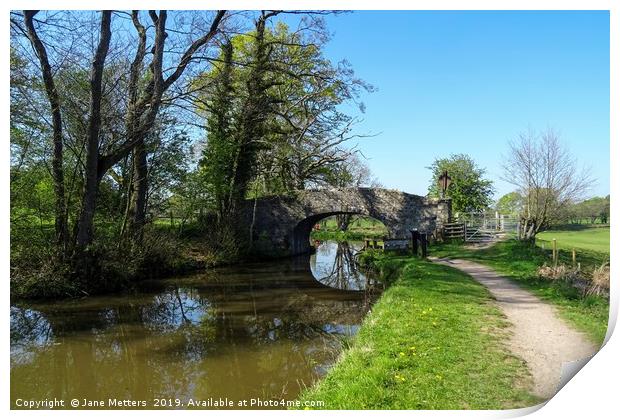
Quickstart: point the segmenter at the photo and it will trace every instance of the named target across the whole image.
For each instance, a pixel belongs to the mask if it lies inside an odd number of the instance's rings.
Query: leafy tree
[[[206,82],[196,81],[198,85],[203,84],[202,95],[196,103],[207,113],[208,141],[203,161],[206,169],[210,159],[213,171],[223,176],[231,170],[215,171],[224,163],[230,165],[236,160],[229,157],[232,153],[221,146],[225,144],[234,149],[236,143],[241,148],[249,132],[242,124],[258,105],[249,105],[262,100],[260,124],[253,128],[255,139],[248,144],[255,153],[251,179],[245,187],[245,196],[285,194],[308,187],[334,185],[339,182],[334,176],[341,170],[341,166],[356,153],[354,148],[345,147],[345,142],[357,136],[351,132],[356,120],[337,109],[346,101],[356,102],[362,90],[372,91],[372,87],[357,79],[347,63],[333,64],[323,56],[324,33],[318,30],[312,31],[313,37],[301,31],[292,32],[284,23],[277,23],[273,29],[260,29],[260,19],[254,31],[233,37],[230,41],[232,48],[232,65],[227,65],[231,46],[225,45],[213,70],[205,76]],[[268,45],[268,65],[260,65],[259,41]],[[256,73],[261,67],[266,81],[256,86]],[[225,158],[219,159],[215,151],[222,147],[221,154]],[[220,126],[221,122],[228,126],[224,131]],[[263,132],[257,137],[256,128]],[[234,91],[234,96],[227,92]]]
[[[233,104],[235,91],[233,83],[233,44],[228,40],[222,47],[220,58],[221,62],[216,64],[211,73],[211,82],[212,96],[206,101],[205,106],[208,112],[207,123],[208,128],[207,143],[202,152],[202,157],[199,163],[206,187],[212,192],[216,205],[216,213],[219,221],[223,220],[226,213],[229,201],[234,159],[238,150],[237,143],[233,130]]]
[[[323,57],[322,46],[324,41],[299,31],[293,32],[283,23],[276,24],[273,29],[266,28],[265,23],[275,12],[260,14],[253,31],[233,37],[223,44],[218,60],[210,72],[194,82],[201,94],[196,102],[199,109],[206,114],[208,134],[200,165],[216,201],[216,211],[221,221],[225,215],[232,219],[242,200],[267,195],[288,194],[312,186],[352,184],[370,176],[355,156],[355,150],[344,146],[345,142],[355,136],[350,133],[355,120],[339,111],[337,107],[346,101],[357,99],[358,89],[371,88],[353,77],[353,73],[345,63],[335,66]]]
[[[252,41],[243,44],[243,56],[233,55],[240,43],[240,36],[225,42],[221,49],[220,60],[222,65],[214,67],[206,76],[207,84],[201,87],[202,80],[197,80],[196,85],[203,90],[203,95],[197,102],[199,109],[204,108],[207,114],[207,143],[200,162],[202,172],[206,177],[216,199],[217,212],[219,220],[227,219],[225,223],[232,226],[242,202],[246,197],[252,179],[257,172],[258,152],[267,147],[267,118],[272,112],[274,102],[269,91],[274,84],[268,74],[273,49],[267,43],[265,26],[268,19],[278,14],[278,11],[267,12],[263,11],[255,23],[255,31],[247,37]],[[233,67],[233,60],[243,60],[243,68],[236,71]]]
[[[179,229],[182,230],[189,221],[197,219],[199,223],[203,223],[205,215],[214,206],[213,197],[209,192],[209,186],[206,182],[206,178],[201,168],[188,172],[181,178],[181,181],[171,188],[172,193],[166,202],[168,211],[176,217],[180,218],[180,224]]]
[[[508,193],[504,195],[497,201],[496,206],[496,210],[501,214],[513,216],[518,216],[521,212],[523,208],[523,197],[518,192],[514,191],[515,192]]]
[[[609,222],[610,210],[610,195],[607,195],[605,198],[600,210],[599,211],[599,216],[601,220],[601,223],[605,224]]]
[[[187,158],[193,154],[190,138],[185,130],[179,127],[179,121],[175,118],[168,116],[163,116],[159,119],[159,127],[153,130],[146,142],[147,159],[149,170],[149,179],[147,195],[147,213],[160,213],[165,206],[165,202],[175,188],[179,188],[180,184],[184,182],[192,162]]]
[[[452,200],[452,208],[453,212],[471,212],[484,210],[492,204],[492,195],[494,190],[492,181],[485,178],[486,170],[478,166],[471,157],[465,154],[454,154],[447,158],[437,158],[428,169],[431,169],[433,175],[428,190],[429,197],[440,197],[440,192],[438,184],[438,179],[445,170],[451,178],[451,183],[446,192],[446,196]]]

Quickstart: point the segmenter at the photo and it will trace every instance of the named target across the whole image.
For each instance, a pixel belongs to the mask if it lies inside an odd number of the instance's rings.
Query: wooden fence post
[[[412,236],[412,252],[414,256],[418,256],[418,247],[420,238],[420,234],[416,228],[415,230],[411,230]]]
[[[422,254],[422,258],[426,258],[427,256],[427,252],[428,234],[426,233],[421,233],[420,236],[421,248]]]

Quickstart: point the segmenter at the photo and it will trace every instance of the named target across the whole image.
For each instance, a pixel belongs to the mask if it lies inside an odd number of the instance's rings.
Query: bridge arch
[[[254,240],[255,249],[258,253],[273,256],[286,256],[306,253],[312,250],[309,240],[310,231],[315,223],[324,218],[340,214],[348,214],[368,216],[378,220],[386,226],[389,239],[401,239],[408,238],[410,229],[418,229],[422,231],[434,232],[450,220],[450,201],[433,199],[393,190],[374,188],[348,188],[346,189],[325,189],[300,191],[295,197],[267,197],[259,199],[247,210],[247,217],[253,227],[252,233]]]
[[[372,216],[358,212],[347,212],[343,211],[341,212],[334,212],[313,214],[298,222],[298,223],[293,230],[292,235],[292,251],[294,255],[305,253],[310,251],[310,235],[314,225],[320,221],[331,216],[344,215],[359,215],[372,217]]]

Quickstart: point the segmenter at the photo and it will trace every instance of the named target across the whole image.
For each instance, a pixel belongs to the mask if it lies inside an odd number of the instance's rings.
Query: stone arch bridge
[[[320,219],[339,214],[348,214],[369,216],[382,222],[387,227],[389,239],[405,239],[410,237],[410,230],[414,229],[434,233],[449,221],[451,208],[449,200],[431,199],[394,190],[375,188],[348,188],[344,189],[324,189],[299,191],[295,197],[266,197],[253,201],[248,201],[246,212],[247,221],[252,230],[253,246],[258,253],[274,256],[291,256],[310,252],[312,248],[309,237],[312,228]]]

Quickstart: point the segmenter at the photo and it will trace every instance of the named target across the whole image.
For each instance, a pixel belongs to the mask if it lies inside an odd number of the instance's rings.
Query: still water
[[[201,400],[224,398],[236,401],[246,399],[292,399],[323,375],[338,356],[343,338],[355,334],[363,317],[380,292],[381,285],[358,271],[354,257],[361,244],[326,241],[318,244],[316,254],[287,260],[208,270],[198,274],[145,283],[139,291],[131,294],[95,297],[46,303],[19,303],[11,307],[11,406],[16,409],[15,400],[74,399],[99,400],[108,398],[146,400],[151,408],[151,401],[158,398],[186,400],[190,398]]]

